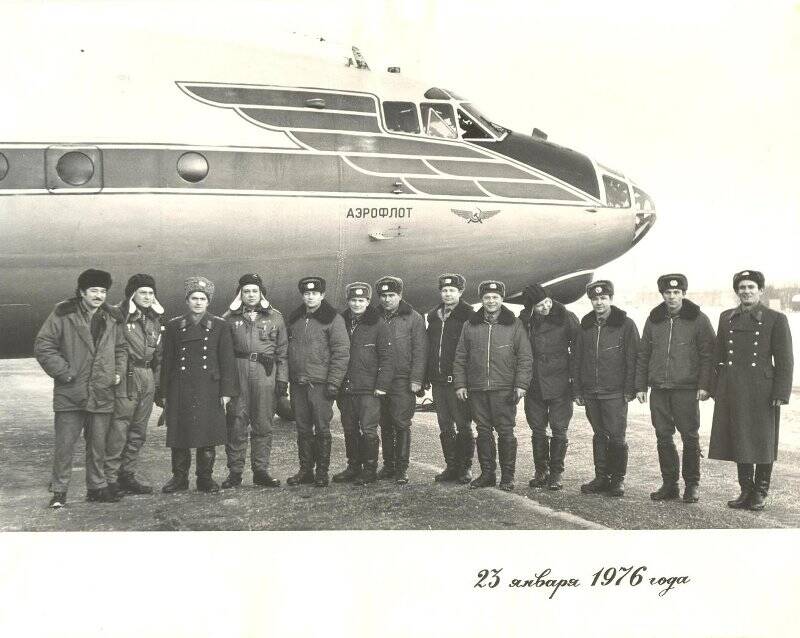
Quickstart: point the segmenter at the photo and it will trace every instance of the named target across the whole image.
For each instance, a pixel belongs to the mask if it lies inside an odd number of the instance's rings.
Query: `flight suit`
[[[119,392],[115,400],[113,420],[107,438],[105,463],[104,467],[106,479],[109,484],[115,484],[119,480],[125,486],[134,478],[140,451],[146,440],[147,425],[152,412],[157,380],[160,372],[161,344],[161,324],[159,315],[151,309],[143,311],[137,307],[136,313],[125,316],[120,328],[125,338],[128,353],[126,374],[122,378]]]
[[[240,395],[230,401],[228,408],[228,441],[225,446],[228,469],[233,474],[242,475],[247,447],[248,425],[251,430],[251,466],[254,476],[268,473],[272,444],[275,397],[275,385],[277,381],[288,382],[288,368],[287,364],[288,338],[282,314],[273,307],[264,308],[259,305],[255,311],[249,312],[243,306],[236,310],[227,312],[224,317],[232,327],[234,351],[240,387]],[[265,367],[262,361],[272,362]]]

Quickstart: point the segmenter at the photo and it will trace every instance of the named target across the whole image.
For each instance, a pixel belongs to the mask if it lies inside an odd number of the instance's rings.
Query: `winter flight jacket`
[[[644,326],[637,359],[636,390],[642,392],[647,390],[648,385],[658,389],[701,389],[711,392],[715,333],[708,318],[697,305],[685,299],[677,317],[670,317],[665,303],[661,303],[652,310]]]
[[[121,325],[122,317],[118,309],[104,303],[96,312],[105,323],[103,332],[96,346],[90,330],[90,325],[80,308],[80,299],[74,298],[57,304],[40,329],[34,344],[34,355],[45,372],[54,379],[53,411],[70,411],[83,410],[96,413],[112,413],[114,408],[114,399],[118,392],[119,384],[115,384],[115,375],[124,378],[127,362],[127,353]]]
[[[343,319],[330,304],[323,300],[321,306],[313,313],[307,315],[305,306],[301,305],[291,313],[288,323],[289,343],[288,348],[290,381],[294,383],[321,383],[339,387],[344,379],[349,360],[350,343]]]
[[[341,390],[350,394],[371,394],[377,389],[389,393],[394,375],[394,362],[389,328],[376,309],[370,306],[365,311],[351,332],[353,313],[348,309],[342,315],[350,337],[350,356],[346,376]]]
[[[530,346],[523,324],[508,308],[502,305],[497,322],[492,324],[486,321],[483,307],[473,312],[463,326],[461,335],[457,345],[453,368],[454,383],[455,389],[466,388],[471,391],[507,390],[515,388],[529,389],[532,375],[532,358]]]
[[[445,304],[440,304],[428,313],[427,339],[428,349],[426,382],[435,383],[453,383],[453,363],[456,349],[464,323],[469,318],[473,311],[470,305],[460,300],[443,323],[440,314]]]
[[[397,312],[388,319],[383,313],[383,320],[389,326],[391,333],[392,352],[394,360],[394,371],[393,390],[401,390],[406,391],[409,383],[418,383],[422,385],[424,381],[426,366],[426,341],[424,320],[420,314],[405,301],[401,299]]]
[[[578,374],[575,392],[576,396],[596,395],[600,398],[635,397],[635,377],[639,335],[637,327],[624,311],[612,305],[610,315],[601,327],[597,322],[595,313],[591,312],[583,317],[578,338]]]

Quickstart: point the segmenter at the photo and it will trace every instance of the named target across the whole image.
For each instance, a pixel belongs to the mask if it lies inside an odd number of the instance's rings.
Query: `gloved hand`
[[[338,393],[338,387],[332,384],[328,384],[325,388],[324,393],[325,398],[332,400],[336,398]]]
[[[164,397],[157,394],[156,394],[154,398],[154,404],[159,407],[163,409],[165,404],[164,401]]]
[[[275,386],[275,391],[277,396],[288,396],[288,383],[284,381],[276,381]]]

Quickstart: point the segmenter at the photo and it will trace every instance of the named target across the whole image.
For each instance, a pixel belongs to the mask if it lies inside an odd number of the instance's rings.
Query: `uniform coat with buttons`
[[[790,330],[786,316],[758,303],[751,311],[744,312],[741,307],[724,311],[720,316],[715,354],[717,372],[713,394],[715,403],[708,458],[746,463],[772,463],[777,457],[779,422],[779,408],[771,406],[776,398],[788,403],[791,392],[793,373],[793,354]]]
[[[226,419],[220,400],[222,396],[236,397],[240,392],[234,354],[231,327],[222,318],[206,313],[196,325],[188,314],[173,319],[167,324],[164,337],[160,390],[166,398],[167,446],[173,448],[196,448],[220,445],[226,443]]]

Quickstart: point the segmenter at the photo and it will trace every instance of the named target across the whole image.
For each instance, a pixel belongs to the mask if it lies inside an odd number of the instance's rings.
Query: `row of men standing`
[[[76,298],[58,305],[37,336],[36,354],[45,370],[55,378],[56,452],[52,485],[54,508],[66,502],[71,450],[84,425],[87,433],[87,487],[89,500],[118,500],[121,493],[149,493],[153,490],[134,477],[138,451],[144,440],[153,400],[165,407],[173,477],[163,488],[164,493],[188,489],[189,448],[197,448],[197,489],[215,492],[219,487],[212,478],[215,446],[225,443],[229,474],[222,488],[241,484],[249,429],[254,484],[275,487],[281,483],[268,474],[275,397],[286,396],[289,377],[298,432],[299,472],[288,483],[327,486],[331,447],[330,422],[335,398],[342,416],[348,467],[332,478],[362,484],[389,477],[400,484],[408,482],[410,427],[418,394],[432,384],[446,469],[435,480],[471,483],[471,488],[496,485],[496,455],[500,461],[500,488],[514,490],[514,473],[518,446],[514,432],[516,405],[524,396],[536,472],[529,486],[560,489],[573,402],[584,405],[593,430],[594,478],[581,491],[623,495],[627,456],[627,403],[635,397],[647,401],[647,387],[652,386],[651,409],[664,485],[650,496],[657,500],[677,497],[678,452],[671,440],[677,427],[683,439],[684,501],[698,500],[700,450],[698,401],[707,399],[716,380],[729,380],[740,368],[717,346],[719,370],[712,375],[714,332],[698,306],[683,298],[688,287],[684,275],[665,275],[657,281],[665,302],[654,309],[646,323],[642,345],[635,324],[613,304],[613,284],[602,280],[586,287],[594,309],[580,322],[540,286],[531,286],[523,293],[526,304],[518,320],[502,303],[506,288],[501,281],[481,282],[479,293],[483,305],[476,312],[459,298],[467,282],[457,273],[438,278],[442,302],[429,313],[427,332],[422,317],[402,299],[403,282],[394,276],[379,279],[380,310],[370,305],[371,286],[359,281],[347,286],[348,309],[341,316],[324,300],[325,280],[310,276],[298,282],[304,303],[289,316],[288,330],[279,311],[271,307],[259,275],[244,275],[224,319],[206,313],[214,283],[199,276],[186,281],[187,314],[167,324],[161,365],[159,316],[163,312],[155,298],[155,281],[149,275],[134,275],[126,287],[125,301],[117,309],[104,304],[111,277],[102,271],[85,271],[79,279]],[[731,503],[736,507],[762,508],[777,447],[777,405],[788,400],[786,374],[791,388],[791,346],[785,317],[759,304],[757,293],[763,289],[763,274],[744,270],[733,278],[743,305],[724,314],[733,348],[736,332],[755,332],[750,373],[769,379],[770,413],[753,416],[757,420],[772,419],[774,436],[765,443],[772,450],[742,451],[760,428],[745,417],[741,392],[726,392],[715,410],[710,457],[737,461],[743,455],[759,465],[740,463],[741,496]],[[760,332],[733,328],[736,321],[753,317],[774,339],[760,337]],[[475,444],[470,421],[476,421],[481,475],[472,481],[471,467]],[[377,473],[378,449],[383,448],[384,467]],[[109,398],[116,395],[112,419]]]

